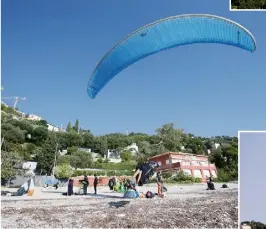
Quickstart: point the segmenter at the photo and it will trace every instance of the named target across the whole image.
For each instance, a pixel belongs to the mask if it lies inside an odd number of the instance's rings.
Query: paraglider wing
[[[138,185],[141,186],[148,183],[151,177],[154,175],[155,169],[156,168],[159,166],[157,162],[151,161],[144,163],[140,165],[137,165],[136,169],[136,173],[137,173],[139,169],[141,171],[140,174],[135,177],[136,181],[139,179]],[[139,176],[141,176],[140,179],[139,178]]]
[[[228,19],[212,15],[198,14],[191,15],[183,15],[166,18],[145,26],[134,32],[123,39],[108,52],[102,59],[94,70],[89,82],[87,90],[88,94],[91,98],[95,98],[102,88],[115,76],[124,69],[137,61],[160,51],[183,45],[198,43],[219,43],[234,46],[251,52],[255,51],[256,47],[255,39],[249,31],[242,26]]]

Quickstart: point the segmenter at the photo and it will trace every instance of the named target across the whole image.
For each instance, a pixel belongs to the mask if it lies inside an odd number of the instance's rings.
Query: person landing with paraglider
[[[160,171],[158,171],[156,175],[156,178],[158,190],[158,196],[163,197],[164,197],[163,190],[163,180],[162,175]]]

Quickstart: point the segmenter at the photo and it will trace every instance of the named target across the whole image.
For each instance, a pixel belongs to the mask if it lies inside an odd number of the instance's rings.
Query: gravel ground
[[[238,228],[238,197],[238,192],[237,185],[231,185],[232,187],[228,189],[220,189],[218,186],[216,191],[208,191],[204,190],[205,186],[199,185],[184,185],[182,186],[174,186],[168,187],[168,192],[165,198],[156,197],[152,199],[141,198],[132,200],[121,198],[121,194],[113,194],[106,188],[102,188],[101,195],[96,195],[63,197],[58,193],[53,193],[53,198],[47,199],[37,199],[31,200],[27,199],[15,200],[10,197],[2,200],[1,211],[2,216],[1,218],[2,228],[102,228]],[[140,191],[154,190],[157,188],[152,186]]]

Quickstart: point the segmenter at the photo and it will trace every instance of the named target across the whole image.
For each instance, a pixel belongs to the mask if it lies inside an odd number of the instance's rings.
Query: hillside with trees
[[[156,130],[154,135],[150,135],[143,133],[130,133],[127,135],[120,133],[113,133],[100,136],[93,135],[90,130],[84,129],[81,127],[78,119],[73,125],[69,122],[65,131],[53,132],[49,131],[45,120],[37,121],[31,121],[19,116],[13,108],[1,106],[1,119],[2,123],[1,128],[2,171],[1,178],[2,183],[12,180],[15,176],[23,172],[20,165],[24,161],[37,161],[36,173],[44,175],[49,175],[53,172],[55,155],[57,159],[57,163],[56,174],[62,174],[64,170],[66,174],[69,174],[69,168],[79,169],[88,168],[98,168],[107,170],[109,175],[114,175],[119,171],[124,175],[132,175],[132,171],[137,163],[143,161],[152,156],[167,152],[182,152],[196,154],[203,154],[207,155],[209,149],[211,152],[210,161],[215,163],[219,171],[219,176],[221,180],[230,180],[237,179],[238,175],[238,137],[220,136],[208,138],[196,136],[189,133],[185,133],[183,129],[175,127],[173,123],[166,124]],[[122,162],[117,164],[109,162],[105,157],[109,148],[120,152]],[[135,142],[139,146],[139,151],[134,157],[124,148]],[[95,161],[90,152],[83,149],[91,149],[91,152],[99,154],[99,158]],[[221,146],[216,149],[213,144],[218,142]],[[60,153],[67,149],[66,156]]]
[[[245,225],[244,224],[252,227],[250,228],[252,229],[266,229],[266,224],[260,223],[262,222],[250,221],[244,221],[246,222],[242,222],[241,225]]]
[[[232,0],[231,3],[231,8],[234,9],[266,9],[266,0]]]

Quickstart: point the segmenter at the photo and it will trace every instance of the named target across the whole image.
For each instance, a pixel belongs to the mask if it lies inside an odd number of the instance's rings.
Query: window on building
[[[194,170],[194,177],[202,178],[202,175],[200,170]]]
[[[178,159],[172,159],[172,163],[182,162],[182,160]]]
[[[184,169],[183,172],[185,175],[190,176],[192,175],[192,173],[190,169]]]
[[[158,164],[160,166],[163,164],[159,161]]]
[[[169,160],[170,159],[166,160],[166,164],[169,164]]]
[[[205,170],[203,171],[204,177],[210,177],[210,171],[209,170]]]

